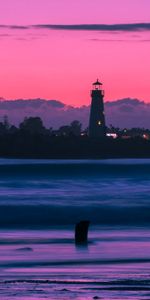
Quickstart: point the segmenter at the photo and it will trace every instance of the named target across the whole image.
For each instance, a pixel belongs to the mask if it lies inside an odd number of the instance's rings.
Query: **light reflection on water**
[[[150,264],[150,230],[145,228],[115,227],[114,228],[94,226],[90,228],[89,237],[89,244],[87,248],[76,248],[74,244],[73,233],[73,228],[68,229],[38,230],[1,230],[0,259],[0,295],[5,299],[17,299],[20,295],[20,299],[42,299],[42,297],[50,297],[50,299],[66,299],[87,299],[101,294],[101,299],[145,299],[143,294],[148,295],[150,282],[149,274]],[[147,258],[147,262],[141,260]]]

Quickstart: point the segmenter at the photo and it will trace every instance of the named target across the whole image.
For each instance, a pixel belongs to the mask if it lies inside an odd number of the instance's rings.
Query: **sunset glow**
[[[0,61],[0,96],[6,99],[29,98],[35,98],[56,99],[70,105],[79,106],[90,103],[90,98],[89,91],[92,83],[97,77],[104,83],[103,87],[106,93],[105,100],[115,100],[127,97],[137,98],[150,103],[150,87],[149,83],[150,67],[149,52],[150,54],[150,29],[141,29],[137,28],[123,31],[121,30],[84,30],[79,28],[75,29],[60,28],[56,29],[41,27],[46,24],[56,25],[62,25],[73,24],[77,25],[86,24],[126,24],[149,23],[150,0],[128,0],[124,1],[116,0],[106,0],[102,1],[96,0],[82,1],[64,0],[57,0],[53,1],[45,0],[22,0],[20,5],[20,0],[5,0],[0,3],[1,18],[0,31],[1,52]]]

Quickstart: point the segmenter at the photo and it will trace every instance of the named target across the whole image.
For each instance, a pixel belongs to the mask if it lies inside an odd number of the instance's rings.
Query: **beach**
[[[14,160],[0,159],[0,299],[4,300],[9,299],[13,300],[20,299],[76,299],[80,300],[87,299],[149,299],[150,295],[150,279],[149,275],[150,261],[150,204],[149,200],[150,164],[150,159],[135,160],[24,160]],[[82,219],[90,220],[88,244],[83,247],[74,245],[74,232],[75,224]]]

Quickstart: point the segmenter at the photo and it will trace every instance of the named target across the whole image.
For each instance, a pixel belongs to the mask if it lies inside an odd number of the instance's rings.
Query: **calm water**
[[[118,160],[84,161],[2,160],[0,162],[0,299],[22,300],[49,299],[93,299],[97,297],[101,299],[150,299],[150,160]],[[91,223],[89,233],[89,243],[87,247],[75,247],[74,242],[74,224],[82,219],[89,219]]]

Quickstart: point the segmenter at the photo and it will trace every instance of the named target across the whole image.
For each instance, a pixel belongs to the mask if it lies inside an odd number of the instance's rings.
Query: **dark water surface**
[[[8,160],[0,159],[0,299],[23,299],[92,299],[97,296],[101,299],[150,299],[150,160],[98,160],[93,161],[37,160]],[[91,222],[88,247],[78,249],[74,244],[74,224],[81,219],[89,219]]]

